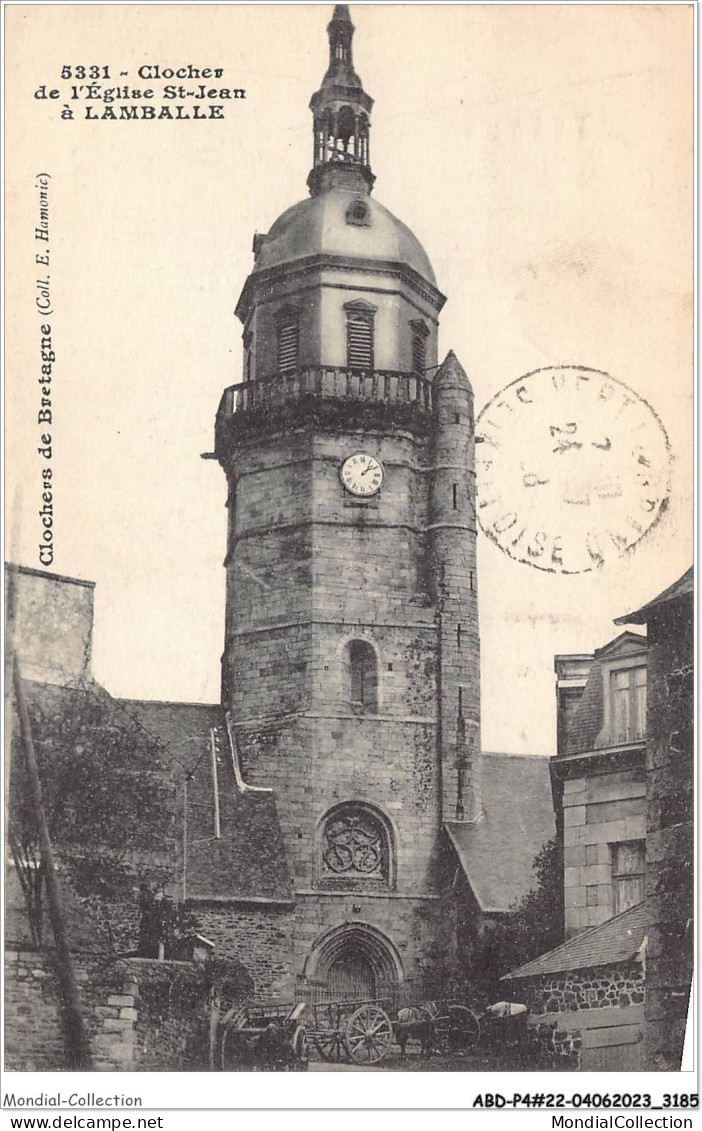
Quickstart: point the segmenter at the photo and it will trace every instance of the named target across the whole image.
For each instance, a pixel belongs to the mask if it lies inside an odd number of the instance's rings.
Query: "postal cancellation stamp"
[[[478,492],[477,517],[484,534],[513,559],[550,572],[575,574],[601,567],[608,561],[631,551],[655,524],[668,503],[670,454],[668,439],[662,423],[650,405],[629,387],[605,373],[582,365],[541,368],[511,383],[487,404],[476,422]]]

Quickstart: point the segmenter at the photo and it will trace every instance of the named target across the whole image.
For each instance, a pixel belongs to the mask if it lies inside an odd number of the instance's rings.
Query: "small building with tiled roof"
[[[645,958],[647,943],[645,902],[641,902],[597,926],[589,929],[506,975],[502,979],[511,997],[527,1004],[531,1026],[554,1025],[556,1029],[569,1034],[571,1043],[579,1052],[579,1068],[588,1071],[620,1071],[642,1069],[645,986]]]
[[[642,953],[642,945],[646,937],[645,901],[607,920],[599,926],[588,929],[564,943],[504,976],[503,981],[519,981],[631,961]],[[579,1004],[579,1008],[592,1006],[595,997],[586,995]],[[610,994],[608,999],[603,999],[599,1004],[623,1004]],[[546,1010],[556,1002],[545,1002]]]

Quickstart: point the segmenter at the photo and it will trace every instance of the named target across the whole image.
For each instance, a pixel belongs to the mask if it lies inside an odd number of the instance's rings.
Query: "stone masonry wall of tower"
[[[217,419],[216,452],[228,481],[227,605],[222,687],[224,707],[230,710],[246,781],[273,789],[292,872],[295,904],[290,980],[332,985],[417,981],[450,962],[452,922],[442,882],[443,821],[474,821],[480,813],[479,667],[473,457],[473,410],[470,384],[453,354],[438,368],[438,315],[444,301],[425,253],[412,233],[369,195],[374,181],[368,162],[368,99],[350,61],[353,29],[346,7],[338,4],[329,27],[331,66],[314,100],[315,165],[308,181],[311,197],[283,213],[267,234],[254,239],[255,262],[236,309],[244,327],[244,380],[224,392]],[[343,956],[355,950],[369,966],[367,976]]]

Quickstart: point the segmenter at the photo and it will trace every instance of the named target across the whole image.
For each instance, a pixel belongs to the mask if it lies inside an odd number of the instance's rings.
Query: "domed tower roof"
[[[360,258],[389,260],[402,263],[412,268],[427,281],[435,285],[435,276],[427,254],[410,229],[381,204],[369,196],[336,186],[288,208],[275,222],[267,235],[257,240],[257,251],[254,270],[259,271],[307,256],[322,253]]]
[[[443,302],[428,255],[412,231],[370,195],[375,179],[370,166],[369,146],[370,112],[373,104],[353,66],[352,41],[354,30],[347,5],[336,5],[328,29],[330,58],[320,89],[313,96],[310,103],[314,122],[314,164],[307,181],[311,197],[292,206],[277,219],[267,234],[256,234],[254,241],[255,264],[236,307],[240,319],[246,320],[253,286],[264,272],[316,256],[334,257],[362,261],[366,268],[374,261],[404,269],[429,286],[439,310]]]

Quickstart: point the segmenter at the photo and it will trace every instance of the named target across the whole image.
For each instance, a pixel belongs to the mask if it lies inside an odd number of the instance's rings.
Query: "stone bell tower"
[[[215,450],[228,482],[227,598],[222,690],[244,782],[273,790],[293,875],[294,937],[289,941],[290,978],[338,995],[370,996],[387,986],[424,979],[447,959],[440,874],[443,822],[477,821],[480,812],[479,649],[477,602],[473,403],[469,381],[452,352],[438,367],[438,315],[444,303],[427,256],[413,233],[374,198],[369,146],[371,101],[352,66],[353,25],[346,5],[337,5],[328,28],[330,61],[320,89],[312,98],[314,164],[308,178],[309,198],[294,205],[253,241],[254,263],[235,310],[243,325],[243,380],[225,390],[217,415]]]

